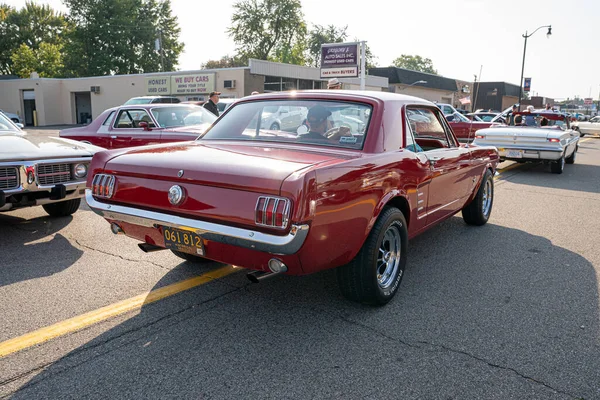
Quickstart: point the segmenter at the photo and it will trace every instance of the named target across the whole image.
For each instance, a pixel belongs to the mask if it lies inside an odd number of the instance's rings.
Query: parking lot
[[[243,269],[216,263],[200,266],[185,262],[167,251],[144,254],[133,239],[112,234],[106,221],[84,205],[72,217],[50,218],[39,206],[0,214],[0,398],[370,398],[485,399],[532,398],[600,398],[600,346],[599,299],[600,249],[595,241],[600,235],[600,138],[583,138],[575,165],[567,165],[562,175],[552,174],[545,165],[503,163],[495,182],[495,197],[491,219],[484,227],[468,227],[458,215],[411,241],[406,275],[399,293],[388,306],[377,308],[350,303],[339,293],[334,270],[303,277],[279,276],[255,285],[249,282]],[[34,135],[55,135],[57,130],[29,130]]]

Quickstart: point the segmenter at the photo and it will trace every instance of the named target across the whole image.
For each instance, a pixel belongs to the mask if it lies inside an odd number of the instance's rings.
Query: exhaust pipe
[[[138,245],[140,249],[146,253],[148,253],[162,250],[166,250],[165,248],[153,245],[146,243],[139,243]]]
[[[263,280],[282,274],[284,272],[272,272],[258,271],[254,271],[252,272],[251,272],[246,275],[249,280],[254,283],[258,283]]]

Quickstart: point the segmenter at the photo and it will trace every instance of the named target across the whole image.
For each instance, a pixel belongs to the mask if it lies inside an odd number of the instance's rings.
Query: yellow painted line
[[[226,266],[210,272],[139,295],[113,304],[54,324],[6,341],[0,343],[0,358],[19,351],[74,332],[133,310],[139,309],[143,306],[182,292],[236,272],[236,268],[232,266]]]

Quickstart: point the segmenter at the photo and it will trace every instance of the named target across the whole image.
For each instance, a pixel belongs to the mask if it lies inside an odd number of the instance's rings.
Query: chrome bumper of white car
[[[293,225],[287,235],[282,236],[267,234],[257,231],[239,228],[187,218],[125,206],[108,204],[97,201],[92,194],[90,189],[86,189],[85,198],[90,208],[97,214],[108,220],[127,223],[150,228],[156,228],[163,226],[188,230],[192,230],[203,238],[207,240],[274,254],[287,255],[296,253],[302,246],[308,234],[309,226],[305,224],[301,225]]]

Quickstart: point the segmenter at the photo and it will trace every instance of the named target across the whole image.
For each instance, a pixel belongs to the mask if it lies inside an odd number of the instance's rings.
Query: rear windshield
[[[252,141],[262,141],[286,143],[299,143],[320,146],[339,147],[353,149],[362,149],[368,128],[372,112],[371,106],[363,103],[351,102],[341,102],[318,100],[276,100],[271,101],[258,101],[236,104],[199,139],[245,140]]]

